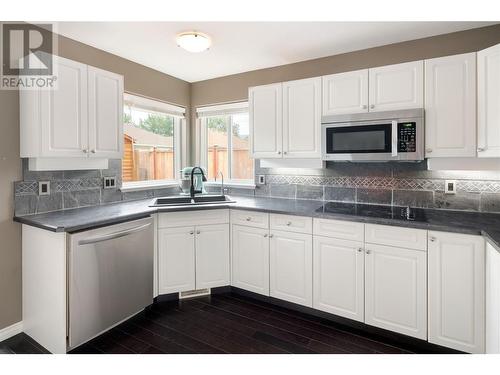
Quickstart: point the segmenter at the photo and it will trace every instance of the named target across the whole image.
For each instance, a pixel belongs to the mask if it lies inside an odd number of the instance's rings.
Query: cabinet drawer
[[[313,221],[313,234],[316,235],[325,236],[334,238],[343,239],[362,242],[364,241],[364,224],[362,223],[353,222],[338,220],[325,219],[321,219],[315,218]]]
[[[270,214],[270,227],[271,229],[302,233],[312,234],[312,218],[299,216],[276,214]]]
[[[365,229],[365,242],[369,243],[385,245],[425,251],[427,251],[427,231],[418,229],[406,228],[382,225],[366,224]]]
[[[269,228],[269,213],[240,210],[231,210],[231,223],[265,229]]]
[[[158,228],[166,228],[188,226],[192,226],[212,224],[222,224],[229,223],[229,209],[210,209],[212,210],[194,211],[184,211],[164,213],[160,213],[158,219]]]

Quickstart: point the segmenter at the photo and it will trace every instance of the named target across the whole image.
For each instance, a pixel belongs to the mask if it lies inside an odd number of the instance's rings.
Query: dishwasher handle
[[[78,241],[78,245],[84,245],[96,243],[114,239],[126,236],[143,230],[151,225],[151,223],[147,223],[130,229],[115,232],[100,236],[83,239]]]

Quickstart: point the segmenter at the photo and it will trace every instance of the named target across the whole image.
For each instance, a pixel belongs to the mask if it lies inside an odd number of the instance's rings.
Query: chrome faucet
[[[222,172],[223,171],[219,171],[217,175],[215,177],[215,181],[217,181],[218,174],[219,175],[221,175],[221,194],[223,197],[224,193],[224,176]]]
[[[206,176],[205,176],[202,168],[198,166],[194,167],[193,167],[191,171],[191,181],[190,194],[191,198],[194,198],[196,193],[202,193],[202,189],[200,190],[195,190],[194,183],[194,173],[196,169],[200,170],[202,177],[202,181],[205,182],[207,181]]]

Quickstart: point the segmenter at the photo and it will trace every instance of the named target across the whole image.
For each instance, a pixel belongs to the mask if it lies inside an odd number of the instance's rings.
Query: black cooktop
[[[427,221],[424,209],[396,206],[373,205],[369,204],[343,203],[339,202],[330,202],[326,203],[316,211],[322,213],[329,213],[346,215],[357,216],[371,217],[402,220],[423,222]]]

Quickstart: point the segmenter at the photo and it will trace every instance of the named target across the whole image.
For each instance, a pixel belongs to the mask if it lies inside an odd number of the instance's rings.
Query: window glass
[[[249,117],[247,112],[242,114],[236,114],[232,116],[232,150],[231,165],[232,171],[231,178],[234,180],[253,180],[254,168],[253,160],[250,156],[249,139]]]
[[[224,174],[225,178],[229,178],[228,167],[229,164],[228,141],[229,116],[215,116],[206,118],[207,138],[207,159],[208,179],[214,179],[220,171]]]

